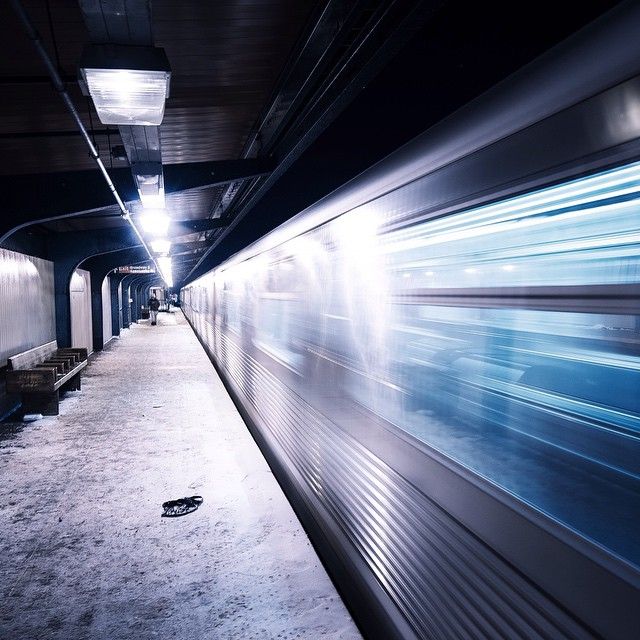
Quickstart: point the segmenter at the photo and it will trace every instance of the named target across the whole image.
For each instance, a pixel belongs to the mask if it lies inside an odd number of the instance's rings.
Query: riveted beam
[[[3,195],[3,215],[0,221],[0,244],[15,231],[26,226],[113,208],[113,196],[99,170],[88,170],[42,174],[0,176],[0,191]],[[268,174],[272,168],[271,160],[241,160],[219,161],[163,165],[166,194],[209,188],[237,181],[241,181]],[[138,194],[129,167],[107,170],[121,198],[126,201],[138,200]]]
[[[99,233],[88,231],[52,235],[47,240],[47,258],[54,262],[54,280],[57,340],[60,347],[71,347],[71,329],[69,284],[73,273],[83,261],[90,257],[142,246],[129,227],[120,229],[107,231],[103,230]]]
[[[79,266],[89,271],[91,276],[92,323],[93,341],[94,350],[101,350],[104,345],[103,323],[102,284],[105,277],[116,267],[143,260],[146,256],[146,250],[141,246],[137,246],[107,253],[92,257],[82,262]],[[124,278],[124,274],[113,274],[110,278],[111,310],[112,316],[112,335],[119,335],[124,322],[121,323],[121,315],[120,310],[124,308],[124,303],[120,301],[118,293],[120,281]]]

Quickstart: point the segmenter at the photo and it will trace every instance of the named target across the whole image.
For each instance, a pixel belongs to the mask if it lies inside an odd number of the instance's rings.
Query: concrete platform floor
[[[61,404],[61,414],[32,424],[0,424],[0,636],[3,640],[164,638],[179,639],[356,639],[360,636],[296,518],[204,352],[180,312],[160,315],[158,326],[136,325],[94,358],[85,374],[82,391],[69,394]],[[160,518],[162,503],[168,499],[200,494],[205,501],[198,511],[177,519]]]

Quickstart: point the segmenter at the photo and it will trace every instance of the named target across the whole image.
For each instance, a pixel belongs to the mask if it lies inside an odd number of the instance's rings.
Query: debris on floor
[[[166,501],[162,505],[164,511],[160,517],[177,517],[186,515],[196,510],[203,502],[202,496],[192,496],[190,497],[186,497],[175,500]]]

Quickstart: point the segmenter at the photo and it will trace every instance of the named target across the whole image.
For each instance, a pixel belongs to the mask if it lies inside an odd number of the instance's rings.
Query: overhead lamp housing
[[[144,208],[162,209],[165,205],[165,197],[162,164],[159,162],[134,162],[131,167],[142,204]]]
[[[164,239],[156,239],[151,241],[151,247],[154,252],[162,254],[166,254],[170,251],[171,245],[171,241]]]
[[[170,222],[169,216],[164,212],[160,210],[155,211],[150,211],[146,212],[140,216],[140,220],[143,230],[156,238],[166,236]]]
[[[161,257],[156,260],[165,284],[169,287],[173,287],[172,261],[170,257]]]
[[[169,95],[171,71],[164,49],[156,47],[104,44],[92,44],[85,47],[80,62],[80,84],[84,94],[92,97],[100,121],[106,125],[136,125],[155,126],[160,125],[163,119],[166,99]]]

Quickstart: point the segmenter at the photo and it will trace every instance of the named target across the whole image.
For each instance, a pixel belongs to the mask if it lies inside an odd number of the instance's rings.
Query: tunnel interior
[[[346,2],[261,0],[257,2],[11,0],[0,7],[0,87],[0,454],[8,522],[2,556],[8,558],[0,608],[0,636],[14,638],[145,637],[447,639],[486,638],[631,638],[638,627],[640,488],[640,215],[640,9],[637,2],[591,1],[571,9],[548,1],[508,6],[451,1]],[[180,524],[144,520],[157,504],[188,492],[202,498]],[[93,494],[69,505],[84,481]],[[138,506],[118,507],[118,490]],[[178,566],[181,538],[189,559]],[[195,612],[180,622],[185,606]]]

